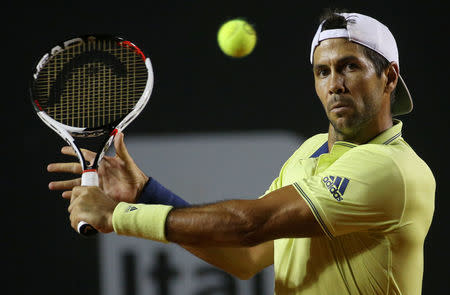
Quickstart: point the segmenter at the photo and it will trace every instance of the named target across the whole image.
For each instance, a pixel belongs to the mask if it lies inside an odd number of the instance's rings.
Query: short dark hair
[[[347,20],[342,16],[337,13],[343,13],[348,11],[344,9],[327,9],[320,17],[320,23],[324,22],[322,26],[322,31],[332,29],[347,28]],[[361,45],[363,49],[363,52],[367,58],[371,61],[375,68],[376,73],[378,77],[381,77],[382,72],[389,67],[390,63],[387,59],[377,52],[367,47]],[[395,100],[395,89],[391,94],[390,101],[391,99],[391,109],[392,111],[392,106]]]

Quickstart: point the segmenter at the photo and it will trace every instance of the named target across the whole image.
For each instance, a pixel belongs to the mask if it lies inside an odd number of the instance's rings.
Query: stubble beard
[[[349,115],[331,119],[329,114],[328,117],[329,121],[332,126],[334,130],[334,134],[336,141],[342,141],[355,142],[359,138],[375,116],[376,116],[376,109],[375,105],[366,103],[362,109],[362,110],[355,107],[355,109],[353,113]]]

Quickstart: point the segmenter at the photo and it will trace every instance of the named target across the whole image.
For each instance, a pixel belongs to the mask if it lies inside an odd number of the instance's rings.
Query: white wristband
[[[115,208],[112,219],[114,230],[117,234],[138,237],[161,242],[168,242],[165,236],[165,225],[166,219],[169,213],[173,208],[172,206],[160,205],[133,204],[124,202],[120,202]]]

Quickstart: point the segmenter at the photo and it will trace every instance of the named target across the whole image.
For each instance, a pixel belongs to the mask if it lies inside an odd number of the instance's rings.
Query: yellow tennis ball
[[[243,57],[251,53],[254,48],[256,44],[257,38],[256,32],[252,26],[244,20],[240,19],[233,19],[224,23],[220,28],[217,35],[217,39],[219,46],[223,52],[227,55],[234,57]]]

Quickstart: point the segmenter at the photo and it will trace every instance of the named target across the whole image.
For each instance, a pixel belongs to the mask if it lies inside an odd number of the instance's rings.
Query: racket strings
[[[142,95],[145,88],[148,74],[142,57],[126,46],[120,46],[116,40],[100,40],[96,39],[93,41],[81,42],[68,47],[54,55],[40,73],[35,83],[35,93],[40,104],[50,117],[61,123],[75,127],[92,128],[106,125],[118,120],[131,111]]]

